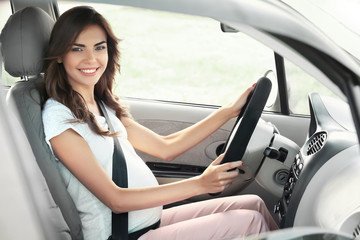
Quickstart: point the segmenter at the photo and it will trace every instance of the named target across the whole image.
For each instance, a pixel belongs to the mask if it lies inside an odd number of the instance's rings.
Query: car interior
[[[356,190],[360,179],[359,148],[358,137],[351,110],[348,103],[313,92],[308,97],[310,113],[309,117],[279,114],[263,111],[272,88],[277,88],[265,73],[259,79],[253,93],[242,113],[197,146],[169,163],[143,153],[138,152],[157,178],[160,184],[168,183],[201,174],[209,163],[225,150],[228,161],[242,159],[244,165],[237,180],[223,192],[215,195],[206,194],[188,199],[165,207],[219,197],[251,193],[262,197],[282,230],[274,235],[278,239],[308,235],[318,239],[325,236],[336,237],[331,239],[357,239],[360,235],[360,194]],[[35,4],[24,1],[11,1],[14,11],[1,31],[0,39],[1,47],[1,63],[7,73],[18,79],[12,86],[6,86],[1,89],[6,98],[7,107],[19,122],[19,129],[26,137],[27,141],[22,148],[28,149],[32,165],[28,168],[33,170],[32,175],[39,175],[40,191],[46,201],[39,201],[34,209],[43,216],[40,220],[46,239],[83,239],[80,218],[75,206],[58,171],[54,156],[45,141],[41,116],[41,94],[38,87],[43,81],[43,57],[53,24],[59,14],[56,1],[41,1]],[[123,99],[130,107],[131,113],[138,122],[160,134],[167,134],[189,126],[214,111],[213,107],[152,100],[144,101],[134,98]],[[191,159],[198,159],[195,165]],[[276,53],[275,58],[283,58]]]

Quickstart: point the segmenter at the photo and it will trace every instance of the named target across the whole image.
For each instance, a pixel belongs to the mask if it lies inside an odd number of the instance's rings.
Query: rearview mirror
[[[266,77],[271,81],[272,85],[272,89],[269,96],[268,100],[266,103],[265,107],[268,109],[273,109],[277,107],[275,107],[278,96],[278,84],[276,76],[274,72],[275,71],[269,70],[264,74],[264,77]]]
[[[238,30],[223,23],[220,23],[220,25],[222,32],[230,32],[234,33],[239,32]]]

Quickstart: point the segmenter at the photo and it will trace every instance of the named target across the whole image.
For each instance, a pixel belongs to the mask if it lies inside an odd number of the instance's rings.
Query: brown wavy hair
[[[91,130],[100,135],[111,136],[115,136],[108,131],[101,129],[96,120],[94,114],[90,112],[82,96],[72,88],[68,81],[65,69],[62,63],[58,63],[57,59],[61,58],[70,51],[73,44],[81,32],[87,27],[91,25],[98,25],[105,31],[107,38],[108,62],[106,69],[95,86],[94,91],[95,96],[105,104],[116,112],[116,115],[119,119],[124,116],[129,116],[127,109],[119,103],[119,98],[113,94],[112,90],[116,71],[120,71],[119,58],[120,60],[120,53],[117,47],[120,40],[116,38],[109,24],[106,19],[91,7],[83,6],[72,8],[61,15],[54,25],[50,38],[45,61],[45,83],[44,87],[46,92],[43,102],[48,98],[52,98],[68,107],[76,117],[75,122],[84,122],[88,124]]]

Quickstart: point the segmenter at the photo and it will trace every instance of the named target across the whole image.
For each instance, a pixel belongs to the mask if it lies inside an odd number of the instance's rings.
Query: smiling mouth
[[[79,69],[80,71],[81,72],[85,74],[92,74],[96,72],[99,68],[93,68],[89,69]]]

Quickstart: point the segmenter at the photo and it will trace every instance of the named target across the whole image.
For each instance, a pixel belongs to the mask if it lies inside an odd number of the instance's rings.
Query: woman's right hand
[[[225,154],[221,154],[218,158],[213,161],[199,177],[199,182],[205,193],[214,193],[221,192],[229,185],[234,181],[237,176],[238,176],[239,172],[237,168],[243,165],[243,161],[238,161],[220,164]],[[236,168],[235,170],[227,171],[233,169]]]

